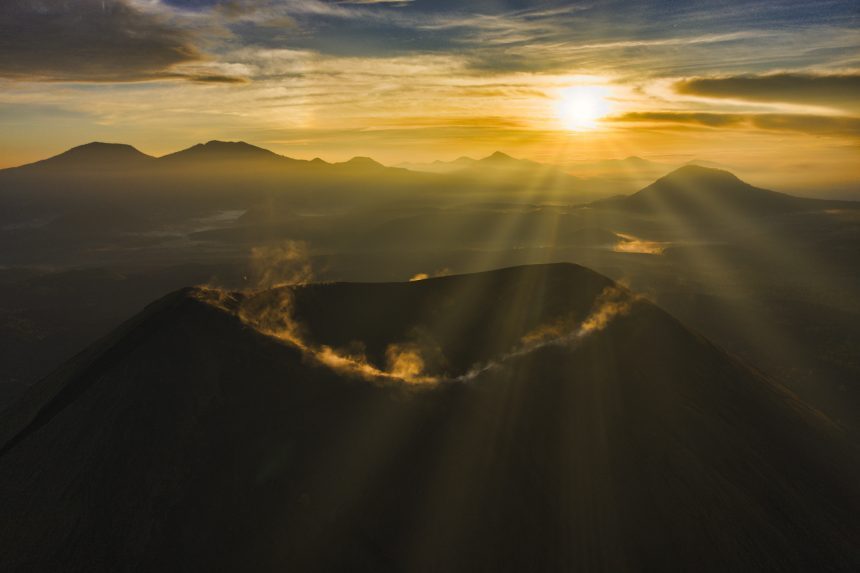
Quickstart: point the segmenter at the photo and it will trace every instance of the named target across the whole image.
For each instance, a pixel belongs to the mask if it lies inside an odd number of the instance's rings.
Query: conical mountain
[[[657,180],[640,191],[626,198],[611,201],[611,205],[642,213],[665,214],[686,217],[692,216],[711,219],[717,221],[730,219],[734,216],[751,216],[772,215],[798,211],[827,209],[832,206],[845,206],[846,202],[801,198],[752,186],[728,171],[695,165],[686,165]]]
[[[860,560],[857,453],[834,426],[778,386],[740,364],[658,308],[587,269],[573,265],[542,265],[405,283],[308,285],[245,295],[189,289],[164,298],[46,380],[2,419],[0,564],[4,570],[99,571],[133,570],[260,571],[855,571]],[[419,349],[424,365],[406,373],[437,376],[436,382],[416,384],[378,375],[392,359],[392,348]],[[363,378],[343,366],[363,354],[369,362]]]

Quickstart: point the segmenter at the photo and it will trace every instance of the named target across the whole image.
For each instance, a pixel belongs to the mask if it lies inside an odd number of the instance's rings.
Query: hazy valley
[[[3,563],[13,570],[179,570],[300,569],[305,571],[644,570],[666,569],[803,571],[825,562],[831,571],[849,571],[856,563],[860,350],[859,205],[853,202],[796,197],[752,186],[724,170],[690,164],[658,173],[642,159],[603,163],[616,170],[597,179],[501,154],[433,170],[386,167],[365,157],[338,164],[293,160],[244,143],[211,142],[156,159],[125,145],[89,144],[36,164],[0,171],[3,414],[0,418],[0,490],[4,499]],[[640,186],[635,192],[614,193],[613,179]]]

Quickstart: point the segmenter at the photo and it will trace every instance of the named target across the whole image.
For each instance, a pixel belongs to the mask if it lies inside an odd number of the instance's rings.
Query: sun
[[[600,119],[608,114],[610,110],[610,105],[607,97],[609,92],[607,88],[599,86],[577,86],[567,88],[561,91],[557,104],[557,114],[562,124],[566,129],[574,131],[585,131],[592,130],[598,127]]]

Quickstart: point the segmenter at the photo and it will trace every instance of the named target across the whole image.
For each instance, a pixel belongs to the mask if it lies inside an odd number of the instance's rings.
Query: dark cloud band
[[[860,74],[821,75],[793,73],[784,73],[755,76],[748,75],[713,78],[693,78],[676,83],[675,89],[681,94],[717,98],[726,98],[760,102],[778,102],[824,106],[854,111],[860,108]]]
[[[757,129],[773,131],[791,131],[819,135],[850,137],[860,137],[860,118],[849,116],[831,116],[796,114],[777,114],[771,113],[749,114],[714,113],[660,112],[632,112],[610,118],[612,122],[642,124],[663,124],[679,126],[697,126],[707,128],[736,128]]]
[[[6,0],[0,4],[0,77],[39,81],[140,81],[176,77],[178,73],[170,71],[173,66],[202,59],[201,53],[194,47],[190,33],[174,27],[160,17],[140,11],[123,0],[78,0],[71,2],[55,0]]]

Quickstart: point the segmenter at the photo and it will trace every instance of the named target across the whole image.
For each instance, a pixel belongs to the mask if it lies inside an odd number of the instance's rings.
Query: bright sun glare
[[[564,128],[575,131],[585,131],[595,129],[598,125],[598,121],[609,113],[610,107],[607,97],[609,89],[599,86],[577,86],[562,90],[557,105],[557,114]]]

